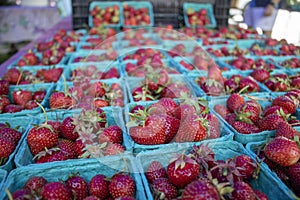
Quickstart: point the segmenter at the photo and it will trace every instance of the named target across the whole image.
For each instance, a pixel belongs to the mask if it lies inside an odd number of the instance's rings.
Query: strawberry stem
[[[9,200],[13,200],[13,197],[11,193],[8,189],[5,189],[5,191],[7,195]]]
[[[19,83],[21,80],[22,74],[23,76],[23,72],[22,70],[18,78],[16,85],[19,85]]]
[[[67,88],[66,79],[64,75],[62,73],[61,77],[62,75],[64,86],[64,93],[67,94],[68,90]]]
[[[45,119],[45,122],[43,123],[47,124],[48,120],[48,117],[46,111],[42,105],[40,103],[36,102],[38,106],[42,109]]]
[[[239,91],[238,94],[241,94],[249,88],[249,85],[246,86]]]

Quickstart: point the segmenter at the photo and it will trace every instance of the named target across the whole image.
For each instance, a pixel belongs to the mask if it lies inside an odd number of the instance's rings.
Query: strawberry
[[[97,83],[94,83],[90,86],[88,90],[88,94],[93,97],[103,97],[106,93],[106,88],[108,87],[105,83],[99,82],[95,82]]]
[[[75,198],[79,200],[83,200],[84,198],[88,196],[88,184],[83,177],[74,175],[70,177],[65,181],[65,183],[67,187],[71,192],[73,196],[73,198]]]
[[[272,114],[270,115],[269,115],[261,119],[257,122],[257,124],[260,130],[264,131],[269,130],[276,130],[280,122],[284,122],[284,121],[283,117],[280,116],[276,114]]]
[[[12,68],[8,69],[3,77],[3,80],[7,80],[10,84],[15,85],[21,80],[21,76],[22,76],[19,70],[15,68]]]
[[[103,155],[108,156],[115,155],[123,153],[125,150],[125,149],[121,144],[115,143],[109,143],[107,147],[106,146],[105,154]]]
[[[101,143],[108,142],[121,144],[123,142],[122,131],[119,126],[115,125],[114,125],[103,129],[101,134],[99,136],[99,143]]]
[[[57,121],[47,121],[47,124],[51,126],[53,130],[54,131],[59,134],[61,133],[61,122]]]
[[[289,175],[291,185],[294,190],[295,190],[296,194],[300,194],[300,162],[297,163],[289,167],[288,172],[288,177]]]
[[[49,101],[50,108],[55,109],[67,109],[71,107],[75,104],[75,102],[73,98],[67,95],[63,92],[55,92],[51,94]]]
[[[58,134],[54,132],[54,131],[44,124],[41,124],[43,125],[33,127],[29,132],[27,136],[27,142],[32,154],[36,155],[37,154],[40,152],[45,150],[45,148],[49,149],[57,145],[58,143]]]
[[[256,133],[260,132],[260,130],[255,124],[251,124],[244,122],[240,121],[236,121],[232,123],[232,127],[238,132],[244,134],[249,134]]]
[[[257,81],[259,82],[263,82],[262,83],[266,80],[270,78],[270,72],[263,68],[256,68],[258,69],[254,69],[250,75]]]
[[[78,139],[74,142],[73,146],[75,154],[77,157],[81,156],[84,152],[85,144],[82,143],[82,140]]]
[[[109,185],[109,192],[113,198],[118,198],[128,196],[135,196],[136,185],[134,180],[130,175],[123,173],[120,173],[116,174],[112,177],[110,182]]]
[[[96,112],[98,113],[98,117],[100,118],[98,122],[97,123],[98,126],[101,127],[105,127],[107,121],[106,120],[106,114],[104,110],[100,108],[96,108]]]
[[[150,187],[151,187],[152,192],[155,199],[159,199],[163,198],[168,199],[173,199],[177,197],[177,190],[175,186],[173,186],[167,178],[159,178],[155,180],[154,180]]]
[[[11,128],[5,127],[1,129],[0,130],[0,137],[6,138],[12,141],[16,144],[18,143],[21,138],[22,135],[23,134],[18,131]]]
[[[89,189],[90,195],[96,196],[97,197],[101,199],[106,199],[109,195],[109,182],[105,176],[101,174],[97,174],[90,180],[89,185]]]
[[[23,110],[23,107],[19,105],[12,104],[8,104],[10,105],[5,106],[3,112],[4,113],[14,113],[19,112]]]
[[[216,188],[207,180],[203,180],[199,179],[199,180],[194,181],[186,186],[182,194],[182,200],[192,200],[197,199],[201,200],[208,199],[220,199],[219,193],[218,192]]]
[[[59,138],[58,143],[58,147],[61,151],[68,159],[72,159],[76,158],[75,152],[74,149],[74,142],[70,140],[66,139]]]
[[[12,154],[15,149],[16,146],[13,141],[10,140],[6,138],[0,137],[0,145],[1,149],[0,154],[0,165],[2,165],[6,160],[4,159],[6,159]]]
[[[0,96],[3,95],[8,95],[9,91],[9,83],[10,85],[9,81],[5,80],[0,80]]]
[[[256,123],[259,119],[261,110],[260,105],[258,108],[257,104],[252,101],[247,101],[239,107],[237,108],[235,113],[236,115],[236,119],[240,120],[238,121],[243,121],[249,123]]]
[[[105,71],[104,79],[117,78],[121,77],[120,76],[118,70],[114,67],[112,68],[110,68],[106,73]]]
[[[272,105],[273,106],[279,106],[286,109],[288,112],[289,113],[291,114],[295,112],[298,105],[296,105],[292,99],[286,96],[280,96],[278,97],[277,97],[273,100]]]
[[[145,122],[145,126],[138,126],[132,127],[129,129],[129,133],[134,142],[138,143],[139,144],[149,145],[158,144],[164,144],[166,140],[165,129],[165,118],[161,116],[157,115],[153,115],[152,117],[151,115],[146,118]]]
[[[183,188],[187,185],[193,181],[197,179],[200,168],[199,164],[194,160],[188,156],[183,154],[182,155],[178,155],[173,159],[170,162],[167,168],[167,172],[168,178],[173,185],[179,188]]]
[[[109,106],[109,102],[106,100],[99,98],[95,98],[93,104],[95,108],[100,108]]]
[[[36,101],[31,100],[29,101],[25,104],[24,109],[31,110],[38,107],[38,105]]]
[[[39,152],[34,159],[35,159],[35,163],[40,164],[38,163],[43,163],[59,161],[63,161],[68,159],[67,155],[64,153],[59,149],[55,147],[53,148],[51,148],[51,149]]]
[[[14,103],[23,107],[25,106],[28,101],[32,100],[32,93],[30,91],[24,90],[17,90],[19,91],[14,91],[13,94],[12,93]]]
[[[70,200],[72,195],[71,194],[71,193],[66,186],[66,185],[60,182],[50,182],[52,183],[47,183],[43,188],[41,192],[41,195],[43,199],[64,200]]]
[[[269,159],[278,164],[282,166],[290,166],[298,162],[298,161],[300,157],[300,150],[296,142],[293,141],[284,137],[275,137],[271,142],[266,145],[265,150],[265,154]]]
[[[246,155],[241,155],[234,158],[234,159],[236,167],[239,171],[240,175],[241,173],[242,178],[246,179],[250,179],[254,173],[256,166],[256,165],[250,157]]]
[[[201,88],[207,95],[212,96],[217,96],[221,95],[224,91],[224,85],[221,83],[215,80],[211,79],[207,79],[207,81],[206,79],[202,85],[200,85]]]
[[[15,193],[14,191],[12,195],[12,199],[17,200],[34,199],[34,196],[32,196],[31,191],[27,189],[19,189],[15,191]]]
[[[40,103],[41,102],[43,101],[46,95],[46,91],[43,91],[42,90],[34,92],[33,97],[32,99]]]
[[[206,127],[202,124],[201,120],[206,120],[202,118],[199,118],[199,116],[195,114],[192,114],[188,116],[185,119],[181,120],[181,123],[176,136],[175,137],[175,141],[180,143],[181,142],[197,142],[203,140],[207,138],[208,134]]]
[[[38,194],[39,194],[44,186],[45,185],[47,184],[47,180],[44,178],[40,176],[32,176],[34,177],[29,178],[24,185],[24,189],[29,189],[27,190],[32,191]]]
[[[89,196],[85,198],[83,199],[85,200],[101,200],[101,199],[95,196]]]
[[[222,118],[226,118],[225,117],[229,112],[229,110],[224,106],[220,104],[216,104],[214,107],[214,111],[219,114]]]
[[[156,180],[162,178],[166,178],[167,176],[166,170],[164,168],[160,162],[156,161],[152,161],[148,167],[146,171],[145,175],[149,183],[153,183]]]
[[[169,79],[167,70],[162,69],[158,69],[160,70],[150,71],[148,69],[148,73],[146,73],[145,81],[145,85],[152,91],[156,91],[160,88],[158,87],[164,87],[167,83]]]
[[[10,102],[8,98],[9,97],[2,95],[4,96],[0,96],[0,112],[1,114],[4,110],[4,108],[10,104]]]
[[[256,198],[256,199],[261,200],[268,200],[268,196],[262,192],[258,190],[253,190],[255,194]]]
[[[249,76],[250,77],[246,77],[241,80],[239,84],[239,90],[247,93],[254,92],[259,92],[260,90],[260,88],[256,81],[251,77]],[[245,88],[247,89],[244,89]]]
[[[271,106],[264,109],[263,113],[263,117],[265,117],[272,114],[279,114],[283,116],[288,114],[288,113],[287,109],[280,106],[276,106],[278,105],[274,106]]]
[[[232,194],[233,199],[238,200],[246,200],[244,199],[251,200],[256,200],[255,194],[251,186],[245,182],[239,181],[237,182],[235,182],[233,187],[234,187]]]
[[[46,70],[42,73],[43,75],[43,79],[44,77],[45,82],[57,82],[59,79],[63,71],[63,69],[61,68],[55,68],[47,70]]]
[[[64,119],[61,125],[61,134],[64,138],[75,141],[79,136],[77,132],[75,131],[74,131],[76,126],[73,122],[73,121],[72,117],[68,117]]]
[[[179,130],[180,122],[180,120],[174,117],[167,115],[160,115],[165,118],[165,143],[170,143],[176,135],[178,130]]]
[[[230,112],[234,112],[237,108],[244,104],[245,100],[243,99],[245,98],[240,95],[235,93],[233,94],[231,94],[227,100],[226,105],[227,103],[227,108],[228,108]]]
[[[277,128],[276,130],[275,137],[277,137],[281,136],[285,137],[289,139],[294,139],[295,136],[300,136],[300,135],[297,130],[296,130],[287,122],[283,122],[279,123]]]
[[[173,99],[169,98],[163,98],[158,101],[158,102],[151,105],[148,109],[152,115],[156,114],[160,114],[164,115],[166,114],[172,116],[174,115],[174,112],[177,107],[177,105],[175,101]]]
[[[178,119],[184,120],[186,117],[193,113],[196,113],[196,108],[189,104],[181,104],[175,109],[174,114],[174,116]]]

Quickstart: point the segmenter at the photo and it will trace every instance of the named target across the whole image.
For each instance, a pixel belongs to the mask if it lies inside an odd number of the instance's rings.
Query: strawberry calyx
[[[107,142],[105,142],[101,144],[93,143],[95,144],[89,144],[85,145],[84,150],[83,148],[84,152],[81,156],[79,157],[81,158],[91,158],[89,157],[95,158],[99,158],[104,156],[106,145],[107,147]]]
[[[151,113],[154,108],[151,108],[147,110],[146,106],[144,109],[145,110],[139,109],[134,111],[136,112],[132,113],[129,113],[130,118],[131,120],[125,125],[128,127],[143,126],[144,128],[146,120],[146,119],[149,115],[149,113]]]
[[[34,160],[38,159],[47,155],[51,155],[55,152],[60,151],[60,148],[56,147],[54,147],[50,149],[49,149],[45,147],[45,151],[42,151],[37,154],[33,157],[33,161]]]
[[[194,159],[190,158],[193,156],[191,154],[187,155],[185,155],[185,151],[183,151],[182,154],[175,154],[173,158],[170,161],[170,163],[175,162],[175,170],[179,169],[183,169],[184,168],[186,163],[191,163],[189,164],[197,165],[197,163]]]

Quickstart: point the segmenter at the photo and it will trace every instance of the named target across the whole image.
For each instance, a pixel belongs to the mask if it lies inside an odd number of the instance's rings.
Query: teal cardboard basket
[[[13,102],[13,98],[12,95],[14,91],[17,91],[21,89],[23,90],[27,90],[33,92],[41,90],[46,91],[46,95],[44,99],[41,103],[42,106],[44,107],[48,107],[49,103],[49,97],[51,92],[55,85],[54,83],[49,83],[45,84],[41,84],[27,85],[21,86],[23,85],[15,86],[10,86],[8,98],[9,98],[10,102]],[[41,108],[39,107],[38,107],[31,110],[23,110],[19,112],[13,113],[4,113],[0,114],[0,119],[3,118],[11,118],[19,116],[22,116],[33,115],[41,112]]]
[[[117,125],[122,129],[123,135],[123,144],[122,144],[126,149],[125,155],[126,154],[130,154],[132,150],[132,146],[131,146],[128,134],[126,133],[126,129],[124,124],[123,113],[121,108],[117,107],[105,107],[103,109],[106,114],[107,122],[109,126],[112,125]],[[25,138],[16,156],[14,161],[17,167],[23,167],[29,165],[35,165],[33,166],[42,165],[49,164],[49,165],[63,162],[65,161],[60,161],[48,163],[38,164],[34,164],[33,160],[33,156],[30,151],[29,147]],[[75,109],[77,110],[51,112],[47,113],[49,120],[59,121],[63,121],[66,117],[71,116],[77,115],[82,111],[79,109]],[[43,114],[39,114],[39,115],[34,117],[34,120],[35,124],[39,124],[44,123],[45,119]],[[95,160],[95,158],[90,158],[92,159],[71,159],[75,162],[78,160]]]
[[[141,172],[141,175],[147,196],[149,200],[153,200],[150,187],[146,177],[145,172],[152,161],[159,161],[166,169],[174,153],[180,154],[184,151],[186,152],[194,145],[182,145],[178,144],[177,146],[170,147],[163,149],[152,151],[147,152],[143,152],[137,155],[137,159],[138,163],[137,165]],[[275,200],[288,199],[292,199],[288,192],[282,183],[270,175],[270,170],[264,166],[261,166],[261,170],[257,180],[252,180],[250,183],[254,189],[257,189],[263,192],[267,195],[269,199]],[[216,142],[204,142],[213,150],[215,154],[215,159],[220,160],[224,160],[240,155],[249,155],[245,148],[239,143],[234,141],[220,141]]]
[[[20,147],[27,135],[29,127],[30,127],[32,120],[32,118],[28,116],[27,117],[23,117],[5,118],[0,118],[0,123],[9,123],[11,128],[18,128],[17,130],[22,133],[22,135],[12,154],[11,154],[6,162],[1,166],[0,167],[1,170],[11,171],[15,166],[14,162],[14,158],[18,151]]]
[[[3,194],[4,193],[3,188],[4,184],[6,180],[7,174],[8,174],[7,171],[0,169],[0,194]]]
[[[68,60],[68,65],[71,64],[76,63],[93,62],[88,60],[87,61],[88,56],[96,56],[101,57],[103,55],[109,55],[107,51],[103,50],[92,50],[90,51],[76,52],[71,54],[70,57],[69,62]],[[104,59],[100,61],[101,60],[96,61],[92,61],[95,62],[112,61],[116,61],[118,57],[119,56],[116,56],[110,59]],[[75,60],[78,58],[82,58],[81,59],[79,62]]]
[[[3,187],[4,189],[8,189],[11,193],[15,191],[22,188],[28,179],[34,176],[42,176],[49,182],[59,181],[59,179],[66,179],[73,173],[79,173],[85,180],[89,182],[92,178],[94,176],[98,174],[102,174],[110,178],[115,174],[121,172],[129,173],[135,181],[136,185],[136,192],[135,199],[145,199],[146,196],[144,190],[141,178],[138,170],[136,167],[136,163],[135,158],[129,155],[125,155],[121,156],[114,156],[103,158],[96,160],[77,160],[79,161],[71,160],[55,164],[52,163],[43,165],[38,165],[34,166],[32,165],[16,169],[11,172],[8,177]],[[5,192],[1,192],[0,199],[7,199]]]
[[[226,104],[228,96],[227,97],[218,99],[216,98],[210,101],[210,108],[213,113],[228,127],[234,134],[234,140],[243,144],[246,144],[250,142],[255,142],[264,140],[269,137],[273,137],[275,133],[275,131],[265,131],[257,133],[249,134],[242,134],[235,130],[231,125],[226,122],[224,118],[223,118],[217,113],[213,109],[215,105],[220,104],[224,106],[226,106]],[[257,100],[263,108],[271,104],[269,100],[273,99],[273,96],[269,93],[252,93],[251,96],[256,97],[261,99],[262,100]],[[246,96],[244,100],[249,100]]]
[[[217,25],[215,17],[213,12],[213,8],[212,4],[207,4],[195,3],[191,3],[185,2],[183,3],[184,21],[186,26],[188,27],[192,27],[193,26],[189,23],[187,14],[186,13],[187,9],[190,8],[195,9],[193,10],[198,11],[202,9],[206,9],[207,11],[208,16],[210,21],[210,24],[205,25],[205,27],[210,28],[215,28]]]
[[[118,23],[114,24],[110,24],[104,25],[104,27],[118,29],[116,30],[120,30],[120,28],[123,22],[122,23],[123,17],[123,8],[120,2],[115,1],[101,2],[97,1],[93,1],[92,3],[91,1],[89,8],[89,12],[95,7],[98,6],[100,6],[102,10],[103,9],[108,8],[106,7],[118,6],[119,12],[119,19]],[[89,14],[88,19],[89,28],[90,27],[95,27],[93,23],[93,18],[90,13]]]
[[[154,25],[154,20],[153,7],[151,2],[145,1],[126,1],[122,2],[122,9],[124,5],[128,5],[136,9],[143,8],[147,8],[150,19],[150,24],[146,25],[139,25],[135,26],[127,25],[124,24],[125,20],[125,16],[123,14],[122,19],[123,17],[122,22],[123,24],[121,25],[125,28],[138,28],[149,27],[153,27]],[[123,12],[124,14],[124,9]]]
[[[166,148],[171,147],[178,144],[179,143],[172,142],[167,144],[153,145],[143,145],[135,143],[130,136],[130,129],[131,128],[127,127],[127,131],[130,145],[133,147],[133,151],[136,153],[142,152],[144,151],[148,151]],[[213,139],[207,139],[202,141],[196,142],[188,142],[184,144],[199,144],[205,141],[228,141],[233,140],[233,134],[219,119],[220,125],[221,136],[219,138]],[[125,108],[125,119],[126,125],[130,120],[129,113],[133,107],[134,108],[137,105],[141,105],[147,108],[151,106],[154,103],[158,101],[151,101],[149,102],[145,102],[129,103]]]
[[[280,183],[285,192],[290,199],[295,199],[296,195],[293,192],[287,185],[283,183],[279,177],[278,177],[276,173],[272,171],[273,170],[269,168],[267,164],[262,161],[256,154],[256,152],[260,146],[264,144],[267,141],[260,141],[258,142],[251,142],[246,145],[246,150],[248,151],[250,156],[254,159],[257,159],[260,163],[261,161],[261,166],[262,166],[269,169],[270,173],[269,172],[270,176],[274,177],[275,180]],[[299,129],[298,130],[299,132]]]

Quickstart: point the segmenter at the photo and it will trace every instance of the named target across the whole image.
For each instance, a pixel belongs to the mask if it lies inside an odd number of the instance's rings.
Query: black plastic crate
[[[228,26],[229,11],[231,2],[230,0],[216,0],[214,7],[214,13],[217,23],[218,27],[221,27]]]

